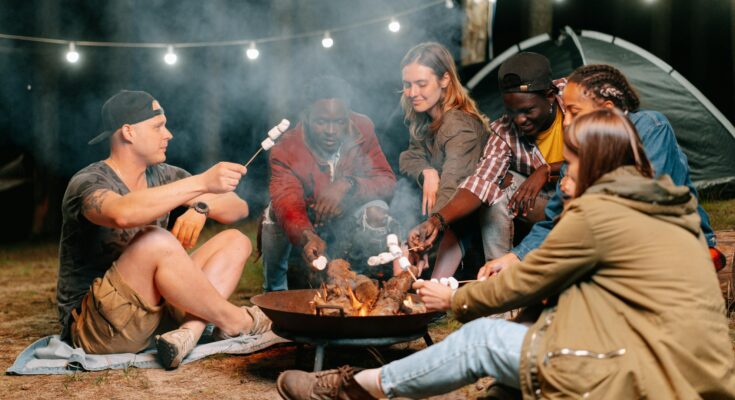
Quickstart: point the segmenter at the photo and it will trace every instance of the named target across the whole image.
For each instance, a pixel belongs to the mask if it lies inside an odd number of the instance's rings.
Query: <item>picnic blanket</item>
[[[11,367],[7,369],[6,374],[28,375],[43,374],[69,374],[81,371],[98,371],[108,369],[125,369],[130,367],[143,368],[164,368],[158,361],[155,348],[151,348],[139,353],[126,353],[99,355],[93,354],[87,354],[80,348],[74,348],[59,339],[59,335],[52,335],[38,340],[22,351]],[[287,340],[269,331],[261,335],[242,336],[220,341],[206,341],[212,339],[206,335],[187,357],[183,360],[182,364],[189,363],[210,355],[219,353],[230,354],[248,354],[256,352],[276,344],[290,342]]]

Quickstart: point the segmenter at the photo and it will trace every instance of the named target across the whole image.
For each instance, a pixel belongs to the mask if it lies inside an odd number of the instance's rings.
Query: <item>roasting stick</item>
[[[261,142],[261,147],[257,151],[244,165],[247,168],[262,151],[267,151],[275,145],[275,141],[287,130],[291,123],[286,119],[282,119],[282,121],[276,126],[271,129],[268,133],[268,137]]]

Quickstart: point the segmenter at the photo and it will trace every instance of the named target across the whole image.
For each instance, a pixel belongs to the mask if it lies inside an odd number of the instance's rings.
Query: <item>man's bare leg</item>
[[[212,322],[226,333],[233,335],[249,330],[253,320],[246,311],[228,302],[222,294],[233,291],[236,283],[225,278],[215,279],[216,287],[208,280],[208,274],[215,275],[222,271],[232,276],[236,274],[234,270],[241,270],[242,266],[229,270],[221,260],[233,256],[227,252],[210,251],[208,246],[200,257],[204,264],[200,266],[190,257],[172,234],[162,228],[148,228],[134,238],[118,260],[117,267],[125,282],[140,296],[151,305],[160,304],[162,296],[171,304],[203,320]],[[199,334],[205,325],[199,321]],[[195,321],[188,321],[195,324],[191,327],[197,328]]]
[[[232,229],[221,232],[210,239],[190,255],[195,265],[199,266],[206,277],[224,299],[228,299],[238,285],[244,265],[252,251],[251,241],[239,231]],[[207,322],[188,313],[180,328],[191,329],[198,339],[206,326]],[[249,313],[245,312],[245,317],[248,322],[248,326],[252,325],[252,318]]]

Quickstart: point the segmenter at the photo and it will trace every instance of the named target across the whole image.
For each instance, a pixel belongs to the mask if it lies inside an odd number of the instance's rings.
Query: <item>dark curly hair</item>
[[[600,102],[608,100],[612,102],[616,107],[624,111],[636,112],[641,104],[638,95],[621,71],[610,65],[602,64],[592,64],[579,67],[574,70],[568,78],[568,82],[572,82],[579,85],[583,88],[586,95]]]

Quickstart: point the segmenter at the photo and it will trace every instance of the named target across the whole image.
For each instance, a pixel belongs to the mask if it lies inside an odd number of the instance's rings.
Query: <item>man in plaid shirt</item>
[[[565,80],[552,81],[550,63],[543,55],[523,51],[506,60],[499,69],[499,85],[502,91],[506,114],[491,124],[494,134],[489,138],[475,172],[464,181],[447,204],[423,223],[412,229],[409,235],[409,244],[413,247],[426,248],[431,245],[442,228],[482,207],[480,217],[485,258],[494,259],[511,251],[513,239],[513,219],[519,216],[532,223],[542,219],[544,207],[554,188],[552,178],[558,175],[562,163],[563,133],[562,126],[563,108],[559,94],[565,85]]]

